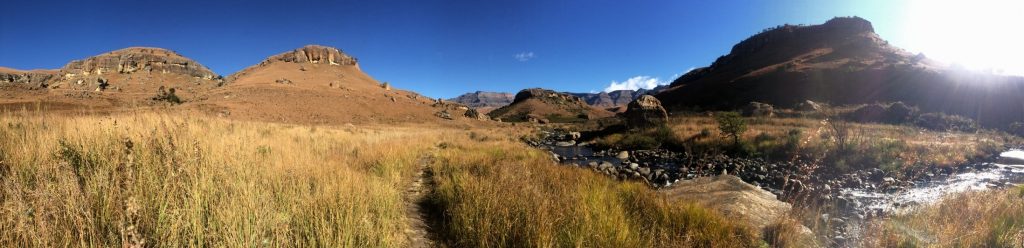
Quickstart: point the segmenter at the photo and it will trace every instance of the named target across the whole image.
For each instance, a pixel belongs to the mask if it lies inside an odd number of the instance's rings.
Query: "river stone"
[[[637,170],[639,168],[639,164],[637,163],[630,163],[629,166],[630,170]]]
[[[617,158],[621,160],[625,160],[629,158],[629,152],[627,151],[622,151],[618,153],[616,157]]]
[[[556,142],[555,146],[565,147],[572,146],[576,144],[576,142],[571,140],[569,141],[562,141]]]
[[[762,230],[768,226],[785,217],[792,207],[787,203],[778,200],[774,194],[744,182],[740,178],[730,175],[720,175],[722,176],[706,177],[681,181],[660,191],[671,199],[687,202],[695,202],[709,208],[716,209],[728,218],[739,219],[739,223],[748,223],[753,229]]]

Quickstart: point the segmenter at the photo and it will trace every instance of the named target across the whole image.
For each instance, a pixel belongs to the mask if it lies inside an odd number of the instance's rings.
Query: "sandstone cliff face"
[[[318,64],[341,65],[357,65],[357,59],[346,54],[336,48],[317,45],[309,45],[296,49],[295,50],[272,56],[260,63],[260,65],[264,65],[276,62],[305,63]]]
[[[61,68],[59,73],[61,77],[68,79],[80,76],[111,74],[129,74],[141,72],[185,75],[209,80],[215,78],[217,75],[204,66],[194,61],[169,50],[158,48],[134,47],[115,51],[80,60],[73,61]]]

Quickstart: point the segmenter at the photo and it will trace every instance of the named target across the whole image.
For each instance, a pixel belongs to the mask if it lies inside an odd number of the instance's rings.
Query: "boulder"
[[[666,111],[662,106],[660,101],[652,95],[643,95],[628,104],[626,112],[623,114],[626,120],[626,123],[629,128],[646,128],[655,127],[664,124],[667,120],[668,116]]]
[[[437,117],[444,119],[451,120],[453,119],[450,113],[446,110],[441,110],[443,111],[436,112],[435,115]]]
[[[804,102],[797,104],[795,108],[797,111],[808,112],[817,112],[822,110],[821,104],[818,103],[810,100],[805,100]]]
[[[717,210],[728,218],[740,220],[739,223],[749,223],[751,227],[761,230],[783,219],[792,208],[790,204],[780,201],[771,193],[755,186],[746,183],[736,176],[728,175],[720,175],[722,176],[706,177],[682,181],[660,191],[671,199],[676,200],[682,200],[686,202],[695,202],[706,207]]]
[[[757,102],[751,102],[741,110],[744,117],[774,117],[774,107],[769,104]]]
[[[480,112],[475,109],[469,108],[464,114],[464,116],[468,118],[480,120],[489,120],[489,116],[480,113]]]
[[[616,157],[621,160],[625,160],[629,158],[629,152],[627,151],[622,151],[618,153]]]

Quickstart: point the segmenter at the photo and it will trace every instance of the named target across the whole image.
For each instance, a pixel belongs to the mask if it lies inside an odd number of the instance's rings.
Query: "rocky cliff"
[[[198,78],[212,79],[218,76],[204,66],[175,52],[166,49],[145,47],[133,47],[114,51],[80,60],[72,61],[60,69],[59,73],[62,78],[72,78],[80,76],[111,74],[130,74],[140,72],[185,75]]]

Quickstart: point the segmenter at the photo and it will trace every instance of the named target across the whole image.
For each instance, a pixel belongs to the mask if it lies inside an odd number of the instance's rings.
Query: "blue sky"
[[[0,66],[22,69],[57,68],[70,61],[130,46],[150,46],[170,49],[192,58],[225,76],[259,62],[268,56],[309,44],[334,46],[360,59],[362,69],[379,80],[433,97],[451,97],[474,90],[515,92],[527,87],[545,87],[563,91],[586,92],[605,90],[614,82],[668,82],[691,68],[708,65],[717,57],[727,53],[733,44],[765,28],[783,24],[817,24],[836,16],[861,16],[873,22],[877,32],[899,47],[915,43],[903,34],[907,3],[894,1],[556,1],[134,1],[85,1],[5,0],[0,17]]]

